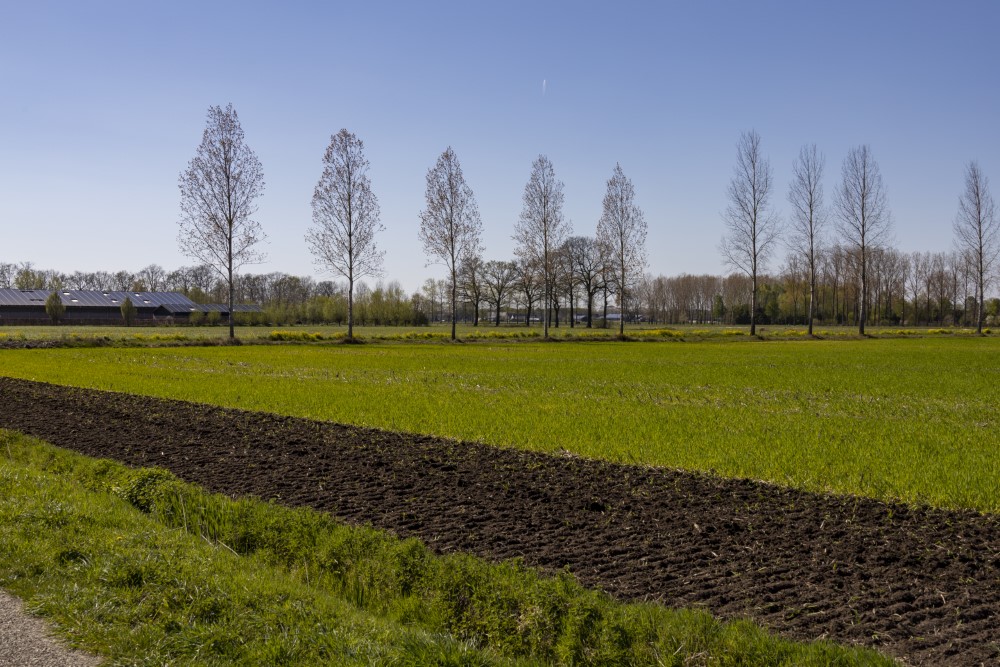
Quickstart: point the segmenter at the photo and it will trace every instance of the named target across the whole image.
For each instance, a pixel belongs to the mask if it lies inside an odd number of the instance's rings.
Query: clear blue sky
[[[513,256],[512,229],[533,158],[547,153],[565,186],[565,212],[578,233],[594,234],[607,178],[618,161],[633,180],[649,224],[649,271],[668,275],[724,271],[717,248],[724,229],[720,217],[741,131],[756,128],[774,169],[776,209],[785,212],[791,164],[802,144],[816,142],[827,158],[828,199],[848,149],[867,142],[881,167],[895,221],[896,246],[904,250],[947,250],[966,161],[977,158],[1000,198],[1000,2],[796,2],[315,2],[7,2],[0,28],[0,261],[32,261],[39,268],[134,271],[154,261],[169,269],[193,262],[177,250],[178,174],[196,152],[209,105],[235,104],[249,143],[263,163],[267,185],[258,216],[269,238],[266,263],[247,270],[320,275],[302,238],[311,222],[310,199],[331,134],[345,126],[364,140],[385,225],[386,275],[413,291],[428,277],[444,277],[441,267],[428,267],[416,238],[427,170],[448,144],[455,148],[482,210],[487,259]]]

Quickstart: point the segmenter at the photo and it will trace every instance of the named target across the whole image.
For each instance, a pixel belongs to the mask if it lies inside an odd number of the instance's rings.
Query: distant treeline
[[[900,325],[975,326],[975,283],[971,266],[956,252],[903,253],[891,248],[878,250],[869,258],[871,291],[868,310],[870,323]],[[723,275],[643,276],[626,305],[625,320],[663,324],[710,323],[737,325],[749,323],[750,281],[744,274]],[[35,268],[31,263],[0,263],[0,288],[35,289],[87,289],[137,291],[177,291],[200,303],[224,303],[227,287],[209,266],[191,266],[168,271],[153,263],[137,272],[62,272]],[[246,324],[343,324],[348,316],[345,285],[277,272],[264,274],[243,274],[236,281],[236,302],[262,305],[263,314],[240,314]],[[462,322],[484,324],[523,324],[540,320],[541,281],[518,262],[474,261],[464,265],[459,286],[459,315]],[[397,280],[359,285],[355,298],[355,318],[358,325],[417,326],[450,319],[450,282],[428,279],[420,290],[408,295]],[[583,276],[574,266],[571,242],[562,249],[562,271],[557,271],[549,321],[554,326],[586,326],[588,294],[592,305],[592,323],[597,327],[620,317],[616,296],[600,267]],[[856,256],[841,246],[833,246],[821,252],[817,275],[816,322],[824,324],[856,324],[860,307]],[[758,297],[758,322],[762,324],[804,324],[807,316],[808,274],[802,262],[793,253],[776,274],[763,276]],[[986,325],[1000,325],[1000,299],[990,298],[985,303]]]

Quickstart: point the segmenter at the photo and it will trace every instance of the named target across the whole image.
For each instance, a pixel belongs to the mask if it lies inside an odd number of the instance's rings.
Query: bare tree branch
[[[871,153],[869,146],[865,145],[851,150],[843,163],[841,183],[835,194],[835,206],[838,216],[838,225],[841,236],[847,244],[858,252],[861,287],[859,323],[859,334],[863,335],[868,315],[867,303],[869,294],[868,273],[871,249],[889,243],[891,231],[891,218],[880,170]]]
[[[801,256],[806,262],[809,278],[808,335],[813,335],[813,323],[815,316],[817,258],[823,240],[822,235],[826,220],[823,203],[824,195],[822,181],[825,163],[825,159],[814,144],[810,146],[803,146],[798,157],[793,164],[793,178],[789,188],[788,200],[793,209],[789,244],[793,251]]]
[[[478,328],[480,316],[480,307],[484,298],[485,289],[484,280],[484,263],[480,254],[474,254],[466,257],[460,264],[458,270],[458,288],[460,297],[466,302],[473,306],[473,326]]]
[[[723,216],[728,232],[720,244],[720,251],[727,264],[751,278],[751,335],[756,335],[756,318],[758,287],[758,278],[766,269],[766,262],[780,233],[780,221],[776,214],[769,210],[769,203],[772,187],[772,174],[769,162],[762,154],[760,135],[752,129],[742,135],[737,145],[737,162],[728,190],[729,204]]]
[[[523,208],[512,239],[517,243],[516,254],[525,262],[536,266],[541,270],[544,301],[543,332],[547,339],[549,326],[548,318],[554,285],[554,272],[555,250],[560,246],[571,231],[570,226],[564,220],[562,210],[564,197],[562,182],[556,179],[551,161],[541,154],[532,164],[532,172],[523,194]]]
[[[619,335],[624,337],[624,325],[627,299],[637,278],[641,276],[646,264],[645,244],[647,228],[643,212],[635,203],[635,195],[633,183],[624,174],[617,163],[612,176],[607,183],[607,190],[603,200],[603,211],[597,227],[597,241],[614,269],[610,274],[617,294],[620,312],[619,325]]]
[[[257,210],[256,200],[263,193],[264,183],[262,168],[257,156],[246,144],[236,111],[230,103],[225,109],[215,106],[209,108],[207,124],[195,156],[179,177],[181,214],[178,242],[182,252],[216,270],[227,283],[229,295],[229,336],[235,338],[233,311],[234,277],[241,266],[261,262],[265,256],[254,248],[266,238],[258,222],[251,218]]]
[[[457,156],[449,146],[438,159],[435,166],[428,171],[425,196],[426,208],[420,213],[421,221],[419,236],[425,252],[433,262],[444,264],[450,275],[451,298],[452,340],[456,339],[458,269],[465,258],[481,253],[482,224],[472,190],[466,183]]]
[[[306,239],[317,262],[330,273],[345,278],[348,285],[348,339],[353,339],[355,283],[363,278],[380,276],[384,252],[378,250],[374,236],[385,229],[379,220],[380,209],[368,175],[369,163],[364,154],[364,143],[345,128],[332,137],[323,157],[324,169],[312,196],[313,226],[306,234]]]
[[[976,321],[977,333],[981,333],[984,317],[984,294],[990,283],[1000,247],[1000,241],[994,201],[989,190],[989,182],[976,161],[972,161],[967,164],[965,179],[965,190],[959,199],[959,209],[953,226],[957,250],[968,259],[972,269],[976,286]]]
[[[569,254],[575,281],[583,288],[587,303],[587,328],[592,328],[593,312],[593,301],[597,293],[606,287],[604,280],[608,273],[607,266],[609,262],[604,253],[601,245],[592,237],[575,236],[568,239],[566,245]]]
[[[485,299],[494,311],[495,315],[495,327],[500,325],[500,311],[514,288],[518,277],[518,266],[512,261],[504,261],[492,260],[484,263],[482,279],[485,293]]]
[[[530,327],[533,306],[541,300],[544,289],[544,284],[541,274],[540,266],[534,261],[522,256],[518,258],[517,265],[516,286],[525,299],[526,311],[525,325]]]

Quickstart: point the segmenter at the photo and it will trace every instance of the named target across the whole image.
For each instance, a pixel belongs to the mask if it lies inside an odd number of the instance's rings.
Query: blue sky
[[[940,2],[381,2],[346,3],[94,2],[5,2],[0,33],[0,261],[33,261],[37,267],[71,270],[136,270],[154,261],[169,269],[193,262],[177,250],[178,176],[197,149],[209,105],[235,104],[249,143],[262,161],[267,187],[257,216],[268,235],[267,262],[248,271],[321,275],[302,239],[311,222],[310,199],[330,136],[344,126],[364,140],[385,225],[386,275],[413,291],[428,277],[443,277],[444,269],[427,265],[416,238],[427,170],[447,145],[455,148],[481,208],[487,259],[513,256],[512,231],[533,158],[546,153],[565,184],[565,213],[578,233],[594,234],[606,181],[617,161],[633,181],[649,225],[649,271],[667,275],[724,271],[717,247],[724,228],[720,217],[741,131],[757,129],[775,172],[775,209],[784,212],[792,162],[802,144],[815,142],[826,156],[828,200],[849,149],[868,143],[881,167],[893,213],[896,247],[906,250],[947,250],[966,161],[977,158],[1000,197],[1000,48],[996,41],[1000,2]]]

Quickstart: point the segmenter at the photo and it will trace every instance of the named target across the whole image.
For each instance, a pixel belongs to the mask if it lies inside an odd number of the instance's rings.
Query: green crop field
[[[926,337],[913,339],[657,344],[633,343],[480,343],[473,345],[251,346],[211,348],[0,350],[0,373],[16,377],[189,400],[548,451],[567,450],[589,457],[717,472],[723,475],[755,478],[812,490],[858,493],[875,497],[994,512],[1000,510],[1000,444],[997,409],[1000,399],[1000,341],[992,337]]]

